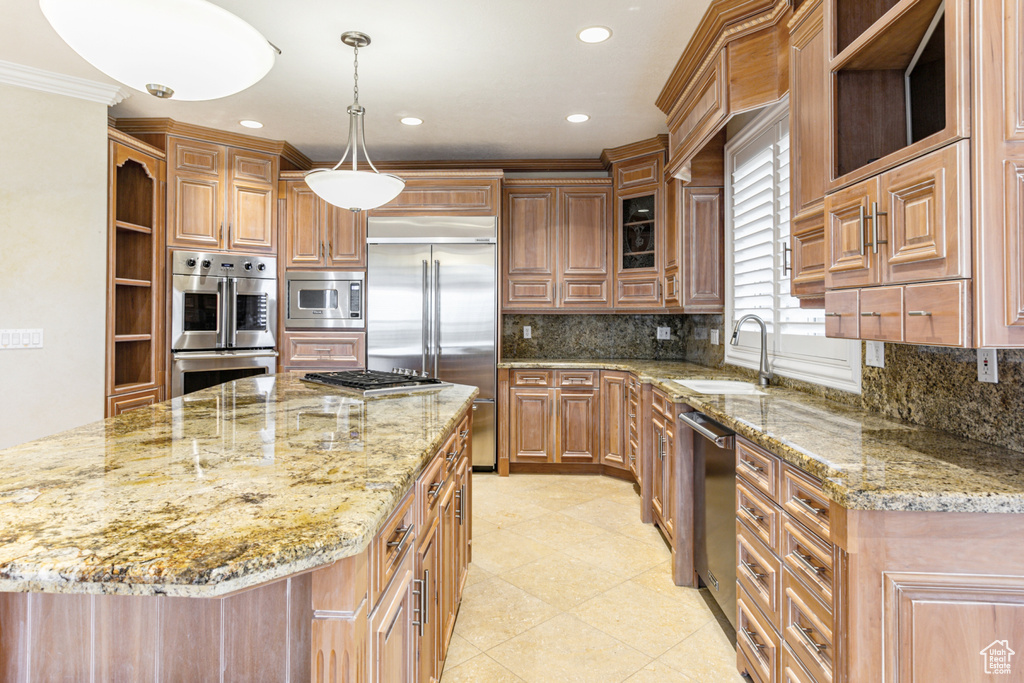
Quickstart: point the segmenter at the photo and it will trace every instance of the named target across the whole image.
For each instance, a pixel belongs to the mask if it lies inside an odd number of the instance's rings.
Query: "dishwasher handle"
[[[735,441],[735,432],[726,428],[699,412],[680,413],[678,417],[688,426],[720,448],[727,449],[733,449]]]

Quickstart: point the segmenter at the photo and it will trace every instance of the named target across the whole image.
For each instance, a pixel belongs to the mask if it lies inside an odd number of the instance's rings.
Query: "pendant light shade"
[[[204,0],[39,0],[41,10],[58,35],[85,60],[110,77],[133,88],[163,98],[191,101],[216,99],[237,93],[260,81],[274,65],[276,49],[251,25],[224,9]]]
[[[354,103],[346,109],[349,116],[349,135],[346,149],[340,161],[331,169],[317,169],[305,174],[305,181],[313,192],[330,204],[356,212],[376,208],[391,201],[401,193],[405,185],[404,180],[394,175],[380,173],[373,164],[366,151],[363,125],[365,110],[358,102],[358,49],[371,43],[368,35],[358,32],[351,31],[343,34],[340,39],[347,45],[354,48]],[[371,171],[360,171],[357,166],[360,149]],[[352,152],[351,169],[340,169]]]

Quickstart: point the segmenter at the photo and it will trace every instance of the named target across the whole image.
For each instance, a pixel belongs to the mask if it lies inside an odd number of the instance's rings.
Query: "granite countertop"
[[[332,388],[300,382],[298,374],[282,374],[235,381],[15,447],[0,451],[0,591],[29,591],[215,597],[329,563],[362,552],[478,391],[461,385],[434,391],[369,399],[349,397]]]
[[[751,379],[741,369],[711,368],[677,361],[611,360],[512,360],[498,365],[504,368],[594,368],[629,371],[660,389],[677,402],[684,402],[736,431],[740,435],[821,479],[825,493],[835,502],[849,509],[880,510],[1024,513],[1024,453],[959,437],[952,434],[894,419],[792,389],[770,386],[764,395],[700,395],[677,384],[671,379]]]

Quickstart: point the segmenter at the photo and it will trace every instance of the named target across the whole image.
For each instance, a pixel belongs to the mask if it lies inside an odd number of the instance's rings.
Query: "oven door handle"
[[[248,358],[271,357],[278,357],[280,353],[270,350],[259,350],[255,351],[238,351],[216,352],[192,352],[173,353],[173,361],[202,360],[213,360],[229,358]]]
[[[228,292],[228,296],[229,304],[226,308],[227,319],[226,323],[227,333],[227,348],[234,348],[237,343],[237,324],[238,302],[238,278],[229,278],[226,285]]]
[[[226,311],[229,306],[229,291],[227,279],[217,279],[217,296],[218,300],[217,311],[216,348],[227,348],[227,316]]]

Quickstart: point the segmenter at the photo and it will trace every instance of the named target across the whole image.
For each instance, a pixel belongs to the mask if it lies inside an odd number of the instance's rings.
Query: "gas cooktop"
[[[417,375],[410,371],[396,372],[370,371],[342,371],[306,373],[302,380],[310,382],[341,388],[366,397],[398,393],[406,393],[448,387],[452,384],[436,379]]]

